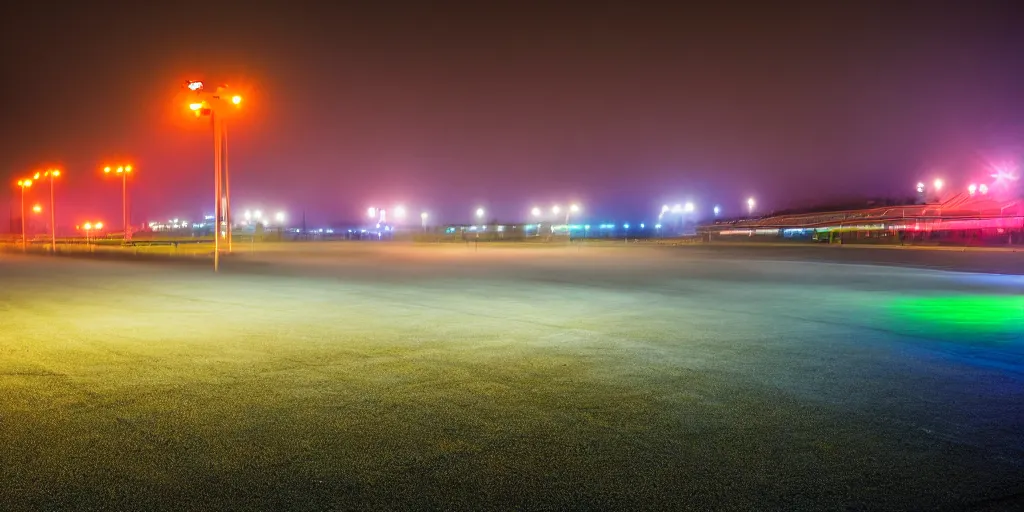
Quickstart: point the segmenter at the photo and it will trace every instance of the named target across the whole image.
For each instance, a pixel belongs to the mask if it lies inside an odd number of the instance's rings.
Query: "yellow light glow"
[[[34,213],[39,213],[43,210],[42,209],[40,205],[37,204],[33,206],[32,209]]]
[[[125,165],[125,171],[130,173],[132,171],[132,167],[131,165],[127,165],[126,167]]]
[[[54,177],[59,177],[61,173],[61,171],[55,169],[50,171],[50,175]]]
[[[110,173],[111,172],[111,168],[108,166],[107,165],[104,169],[105,174],[106,173]]]
[[[38,172],[36,172],[33,177],[36,181],[37,180],[40,178],[40,173]]]
[[[232,103],[236,105],[239,105],[242,101],[242,97],[238,95],[234,95],[231,99]]]
[[[84,223],[83,225],[83,229],[85,230],[89,230],[92,229],[92,224],[90,223]]]
[[[202,81],[189,81],[187,84],[188,89],[189,89],[193,91],[197,91],[202,90],[202,89],[204,85]]]
[[[124,172],[124,168],[123,166],[119,166],[116,171],[119,174]]]
[[[29,180],[27,179],[22,182],[21,181],[21,186],[26,187],[31,187],[32,183],[32,180]]]
[[[203,103],[191,103],[189,106],[191,110],[196,111],[200,110],[203,107]]]
[[[98,222],[93,226],[97,229],[101,229],[103,228],[103,224],[102,222]]]

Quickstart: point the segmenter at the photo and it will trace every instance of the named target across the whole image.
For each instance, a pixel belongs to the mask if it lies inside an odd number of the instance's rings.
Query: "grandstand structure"
[[[935,203],[892,206],[850,210],[779,215],[717,222],[701,227],[700,232],[708,240],[744,237],[763,239],[802,239],[832,243],[870,242],[877,243],[939,243],[1024,244],[1024,199],[1003,196],[965,192],[955,194]]]

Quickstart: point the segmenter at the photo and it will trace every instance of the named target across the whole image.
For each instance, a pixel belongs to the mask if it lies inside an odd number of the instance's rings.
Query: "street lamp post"
[[[551,210],[554,217],[552,219],[550,231],[551,232],[551,236],[550,240],[554,240],[555,234],[555,229],[558,216],[561,211],[561,207],[558,205],[554,205]],[[568,218],[568,212],[567,215]]]
[[[26,213],[25,210],[25,189],[31,187],[32,183],[32,179],[26,179],[20,180],[17,183],[21,190],[21,199],[22,247],[24,253],[27,249]]]
[[[50,204],[51,228],[51,252],[55,253],[56,249],[55,209],[54,192],[54,178],[61,176],[61,171],[57,169],[51,169],[44,172],[43,175],[49,179]],[[39,180],[40,173],[36,172],[35,179]]]
[[[485,214],[484,208],[478,207],[475,212],[477,218],[481,224],[481,229],[483,226],[483,218]],[[475,240],[474,249],[478,250],[479,235],[480,231],[478,228],[475,235]]]
[[[132,165],[120,165],[114,169],[110,166],[105,166],[103,170],[106,175],[114,172],[122,177],[122,221],[124,230],[123,237],[124,242],[131,240],[131,236],[129,222],[127,206],[127,177],[133,170]]]
[[[565,224],[566,226],[567,236],[570,244],[572,240],[571,235],[570,218],[570,214],[579,212],[580,208],[577,204],[571,204],[566,212]]]
[[[755,198],[751,197],[747,199],[748,212],[751,216],[753,212],[756,204]]]
[[[207,114],[210,118],[214,136],[215,178],[214,188],[215,198],[214,223],[214,270],[219,272],[220,242],[222,225],[226,224],[224,236],[228,238],[228,253],[232,251],[232,228],[230,220],[230,198],[228,169],[226,124],[223,118],[224,110],[220,109],[229,105],[237,107],[242,103],[242,96],[230,94],[226,86],[218,86],[214,92],[204,91],[204,83],[200,81],[190,81],[184,86],[199,97],[188,106],[199,117]]]
[[[51,169],[46,172],[46,174],[49,178],[50,184],[50,194],[51,206],[50,210],[51,216],[51,252],[56,253],[56,235],[55,212],[55,203],[54,180],[56,177],[60,176],[61,171],[56,169]]]

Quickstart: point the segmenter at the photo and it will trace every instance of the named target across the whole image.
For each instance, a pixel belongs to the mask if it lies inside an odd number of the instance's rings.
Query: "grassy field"
[[[481,248],[366,244],[267,244],[261,252],[229,259],[218,276],[202,265],[0,255],[0,497],[0,509],[537,509],[1012,509],[1024,499],[1020,473],[1024,455],[1024,307],[1021,277],[921,269],[919,262],[846,260],[829,262],[822,254],[715,249],[485,246]]]

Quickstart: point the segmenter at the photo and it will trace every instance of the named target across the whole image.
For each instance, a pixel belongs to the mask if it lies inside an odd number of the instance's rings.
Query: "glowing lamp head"
[[[284,222],[285,218],[285,216],[284,212],[277,212],[275,216],[275,220],[278,222]]]
[[[988,186],[986,184],[983,184],[979,185],[978,190],[982,195],[987,194],[988,190]]]
[[[119,166],[116,170],[117,175],[118,174],[122,174],[124,172],[124,168],[123,166]]]
[[[715,207],[714,205],[713,212],[715,216],[719,215],[721,211],[720,206],[716,205]]]
[[[670,209],[668,205],[663,205],[661,209],[661,213],[663,214],[669,212]]]
[[[394,210],[395,217],[400,218],[404,218],[406,214],[406,211],[404,206],[396,206]]]
[[[188,81],[186,85],[187,88],[192,91],[195,92],[201,91],[203,89],[204,85],[202,81]]]
[[[61,171],[56,169],[50,171],[50,175],[53,177],[58,177],[61,175]]]
[[[557,214],[560,213],[561,209],[558,205],[552,207],[552,212],[553,214]]]
[[[942,179],[935,179],[933,183],[933,187],[934,187],[936,191],[941,191],[944,185],[944,183]]]
[[[97,222],[94,226],[95,229],[102,229],[103,227],[103,223],[101,222]]]
[[[368,217],[373,218],[375,218],[377,214],[377,209],[373,207],[369,207],[367,210]]]
[[[19,186],[26,188],[31,187],[33,181],[29,179],[25,179],[18,182]]]
[[[426,212],[422,212],[420,215],[421,220],[425,220],[428,218],[428,214]]]
[[[32,211],[37,214],[41,212],[42,210],[41,206],[37,204],[32,207]]]
[[[573,212],[579,212],[580,208],[577,204],[572,204],[570,207],[570,211]]]
[[[972,195],[976,193],[979,187],[975,184],[970,184],[968,187],[968,193]]]
[[[485,213],[485,210],[482,208],[478,208],[476,211],[476,216],[479,217],[483,217]]]
[[[239,105],[242,101],[242,97],[239,95],[235,95],[231,97],[231,102],[235,105]]]
[[[104,173],[110,173],[111,171],[111,167],[107,166],[103,168]]]
[[[33,177],[33,179],[38,180],[39,180],[41,175],[40,172],[36,172]]]
[[[685,204],[684,211],[687,212],[693,212],[695,209],[695,205],[691,202],[689,202]]]
[[[531,214],[536,217],[537,217],[541,215],[541,211],[540,208],[536,207],[534,207],[533,209],[532,207]]]
[[[89,230],[93,228],[92,224],[87,222],[82,225],[83,229],[88,231]]]
[[[125,172],[129,173],[132,172],[132,166],[130,165],[128,165],[124,167]]]

